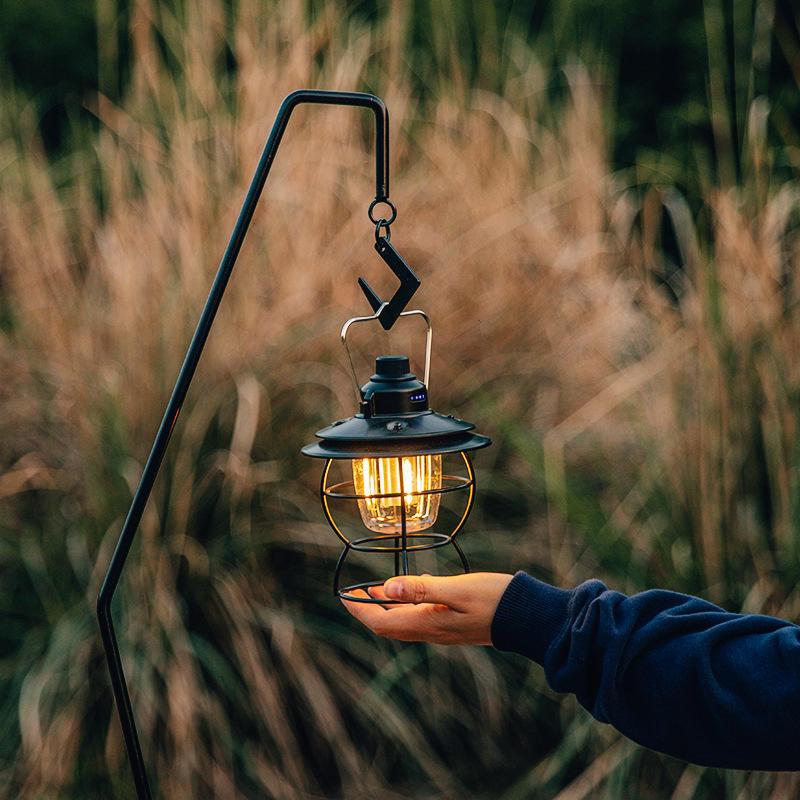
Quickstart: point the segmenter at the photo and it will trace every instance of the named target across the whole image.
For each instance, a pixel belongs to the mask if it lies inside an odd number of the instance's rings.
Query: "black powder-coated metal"
[[[487,446],[492,442],[489,438],[473,432],[474,424],[429,410],[412,414],[366,417],[359,415],[340,421],[317,432],[316,436],[322,440],[303,447],[302,454],[317,458],[345,459],[399,455],[431,455],[473,450]]]
[[[385,223],[387,232],[385,236],[377,235],[381,225],[380,220],[376,228],[376,237],[375,249],[384,260],[400,281],[400,285],[394,295],[388,302],[384,303],[363,277],[359,278],[359,284],[374,312],[378,313],[378,321],[385,330],[390,330],[421,284],[420,280],[390,242],[390,235],[388,229],[388,222]]]
[[[337,460],[359,458],[374,458],[398,456],[412,456],[445,454],[464,452],[489,446],[491,440],[479,434],[468,433],[459,436],[422,438],[405,440],[399,439],[394,442],[384,441],[373,443],[368,441],[360,443],[348,442],[322,441],[305,446],[301,452],[309,457]]]
[[[490,439],[474,432],[474,424],[450,415],[443,415],[429,409],[428,387],[410,371],[408,357],[395,355],[376,357],[376,371],[360,389],[360,411],[352,417],[336,421],[315,434],[321,441],[302,447],[302,453],[311,457],[331,459],[445,454],[482,448],[490,444]]]
[[[367,417],[390,414],[407,414],[429,410],[427,387],[409,370],[409,359],[405,356],[377,356],[376,361],[376,372],[360,390],[361,400],[359,409]]]
[[[388,112],[382,100],[371,94],[351,92],[300,90],[288,95],[281,104],[225,251],[157,433],[98,596],[97,613],[113,691],[118,710],[126,748],[139,800],[151,800],[152,794],[149,784],[111,614],[111,603],[137,530],[212,325],[261,194],[293,110],[301,103],[361,107],[373,112],[375,119],[375,201],[389,201],[389,129]]]
[[[455,549],[465,574],[470,572],[469,563],[456,538],[464,526],[474,504],[476,481],[471,459],[466,451],[459,452],[467,472],[467,477],[445,475],[439,488],[413,492],[414,496],[436,494],[441,495],[467,490],[468,494],[466,505],[458,522],[452,530],[447,533],[430,531],[407,532],[405,503],[400,503],[401,527],[399,534],[376,534],[356,539],[349,538],[340,527],[331,508],[331,501],[354,501],[367,499],[367,495],[355,493],[353,481],[328,485],[328,479],[333,459],[328,459],[322,473],[320,481],[320,497],[325,517],[334,532],[344,545],[334,572],[334,593],[337,597],[353,602],[384,605],[402,603],[403,601],[376,599],[370,593],[370,588],[382,585],[386,579],[370,580],[341,587],[341,573],[348,556],[353,552],[394,554],[394,575],[409,575],[409,555],[450,545]],[[370,494],[369,499],[385,499],[405,496],[404,475],[401,467],[397,470],[400,478],[400,491],[395,493]],[[354,593],[362,590],[367,596]]]

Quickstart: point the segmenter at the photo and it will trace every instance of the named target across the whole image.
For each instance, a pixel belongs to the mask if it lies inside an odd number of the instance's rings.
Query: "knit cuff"
[[[574,590],[563,590],[536,579],[520,570],[509,584],[500,600],[491,625],[491,638],[493,646],[499,650],[515,652],[542,664],[546,652],[554,638],[559,634],[567,621],[568,607]]]

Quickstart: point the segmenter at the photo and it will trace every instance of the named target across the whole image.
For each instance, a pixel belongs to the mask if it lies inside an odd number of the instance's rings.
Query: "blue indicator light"
[[[410,396],[410,400],[413,402],[423,402],[426,398],[426,392],[418,392]]]

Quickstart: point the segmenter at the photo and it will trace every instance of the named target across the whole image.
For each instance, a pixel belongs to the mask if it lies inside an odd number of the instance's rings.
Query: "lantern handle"
[[[347,333],[354,324],[366,322],[381,321],[381,313],[388,304],[384,302],[376,309],[374,314],[367,316],[359,316],[348,319],[343,325],[341,331],[341,340],[347,354],[356,395],[357,402],[361,401],[361,390],[351,351],[347,343]],[[430,386],[430,370],[432,347],[432,326],[428,315],[420,309],[399,312],[398,317],[418,316],[422,317],[426,325],[426,338],[424,372],[424,384],[429,390]]]

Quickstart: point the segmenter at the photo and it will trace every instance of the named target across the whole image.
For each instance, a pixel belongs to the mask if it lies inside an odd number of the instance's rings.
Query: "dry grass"
[[[484,569],[526,568],[568,583],[599,574],[632,591],[656,583],[791,617],[799,615],[796,436],[800,382],[797,243],[798,185],[771,186],[768,168],[755,158],[753,185],[707,192],[711,233],[700,238],[686,202],[670,187],[646,188],[608,167],[602,86],[577,64],[568,74],[568,93],[558,105],[546,99],[547,76],[526,44],[514,40],[495,64],[500,94],[468,88],[455,55],[448,73],[430,82],[427,103],[416,100],[404,56],[409,15],[399,3],[370,29],[341,18],[332,4],[307,25],[299,3],[242,2],[232,24],[219,3],[196,3],[178,20],[142,0],[133,5],[134,74],[124,107],[96,99],[99,128],[88,146],[54,166],[39,151],[24,102],[6,98],[0,205],[0,273],[8,319],[0,334],[2,457],[0,480],[0,560],[12,586],[3,606],[14,646],[0,676],[7,693],[0,782],[10,797],[126,797],[128,776],[92,617],[94,598],[164,404],[278,103],[294,88],[375,89],[392,113],[395,241],[425,280],[418,299],[436,324],[432,388],[437,405],[476,419],[497,441],[479,462],[483,501],[465,537],[469,552]],[[370,121],[353,110],[301,108],[293,119],[223,304],[128,568],[118,623],[147,761],[164,797],[487,796],[629,796],[630,782],[678,797],[759,797],[798,790],[772,778],[694,771],[620,743],[569,702],[562,716],[536,669],[478,650],[393,646],[359,632],[327,594],[337,544],[317,511],[315,467],[296,455],[321,422],[350,413],[351,391],[336,334],[340,320],[365,309],[354,278],[381,274],[365,213],[371,190]],[[654,280],[668,269],[660,238],[665,216],[676,230],[681,262],[672,279],[678,303]],[[226,40],[236,57],[234,78],[219,71]],[[156,29],[166,40],[170,70],[156,44]]]

